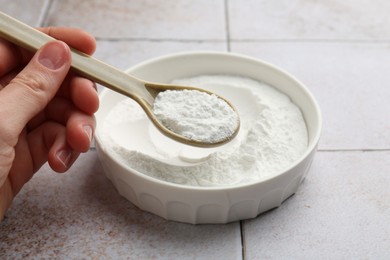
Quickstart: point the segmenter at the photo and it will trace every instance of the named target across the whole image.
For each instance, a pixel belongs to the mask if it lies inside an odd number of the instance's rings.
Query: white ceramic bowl
[[[236,54],[217,52],[190,52],[176,54],[153,59],[142,63],[129,69],[128,73],[149,81],[168,83],[175,79],[201,75],[218,74],[236,75],[251,78],[273,86],[289,96],[302,111],[307,127],[309,139],[309,144],[306,151],[297,161],[284,171],[267,177],[257,182],[234,186],[218,187],[192,187],[165,182],[145,175],[132,169],[115,158],[115,154],[110,154],[109,150],[100,135],[103,121],[114,104],[124,97],[106,89],[100,94],[101,106],[96,116],[98,124],[96,135],[96,146],[101,163],[107,176],[116,187],[119,193],[141,209],[155,214],[169,220],[198,224],[199,223],[226,223],[239,220],[253,218],[259,214],[273,208],[280,206],[282,202],[295,193],[309,170],[319,140],[321,128],[321,117],[319,108],[315,100],[304,85],[292,76],[278,68],[260,60]]]

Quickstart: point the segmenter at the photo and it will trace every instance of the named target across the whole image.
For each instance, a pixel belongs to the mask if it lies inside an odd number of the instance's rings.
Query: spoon
[[[185,144],[200,147],[212,147],[221,145],[226,143],[233,139],[237,134],[239,129],[239,121],[237,127],[230,137],[229,136],[216,142],[206,142],[188,138],[170,130],[157,119],[153,112],[153,106],[156,96],[161,92],[168,90],[196,90],[215,95],[225,101],[235,111],[230,102],[212,92],[200,88],[148,82],[134,77],[90,56],[71,48],[71,57],[72,59],[71,66],[76,72],[85,77],[110,89],[133,99],[143,108],[149,118],[161,133],[168,137]],[[36,51],[45,44],[55,39],[5,14],[0,11],[0,37],[4,38],[19,46],[32,51]]]

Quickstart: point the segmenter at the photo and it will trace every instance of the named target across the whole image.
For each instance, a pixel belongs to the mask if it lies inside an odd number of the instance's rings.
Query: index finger
[[[89,55],[93,54],[96,48],[96,42],[94,37],[90,34],[82,30],[77,28],[61,27],[46,27],[37,29],[41,31],[56,39],[64,42],[71,47]]]

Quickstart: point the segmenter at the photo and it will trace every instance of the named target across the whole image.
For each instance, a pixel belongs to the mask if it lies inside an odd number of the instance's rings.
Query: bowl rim
[[[99,149],[102,146],[99,134],[100,130],[96,131],[95,138],[96,145],[98,149],[113,161],[132,173],[137,175],[138,177],[146,179],[157,184],[181,190],[201,191],[203,192],[208,191],[235,190],[258,185],[260,183],[264,183],[283,175],[290,171],[309,157],[311,153],[315,152],[321,135],[322,127],[322,117],[320,108],[316,99],[306,86],[306,85],[291,74],[283,69],[266,61],[243,54],[233,52],[213,51],[185,51],[162,55],[144,61],[132,66],[125,70],[126,73],[139,69],[152,63],[158,62],[166,60],[192,56],[199,56],[204,55],[209,56],[224,57],[228,56],[253,62],[262,64],[262,65],[287,76],[290,80],[300,87],[311,101],[315,110],[315,116],[318,122],[317,131],[312,134],[312,142],[310,142],[303,154],[291,164],[287,167],[273,174],[268,175],[258,180],[240,184],[235,184],[216,186],[195,186],[173,183],[157,179],[131,168],[123,162],[118,160],[104,149]],[[102,101],[106,95],[113,92],[105,88],[100,92],[99,97],[100,101]]]

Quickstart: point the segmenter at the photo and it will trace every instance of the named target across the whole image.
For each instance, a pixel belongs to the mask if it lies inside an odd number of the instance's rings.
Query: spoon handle
[[[145,82],[131,76],[119,70],[88,55],[71,48],[71,59],[72,57],[71,67],[81,75],[89,79],[127,96],[135,100],[139,103],[143,101],[150,105],[153,104],[154,99],[145,87]],[[1,12],[0,13],[0,37],[6,39],[23,48],[35,52],[45,44],[55,39],[19,21]]]

